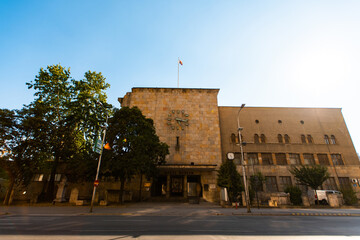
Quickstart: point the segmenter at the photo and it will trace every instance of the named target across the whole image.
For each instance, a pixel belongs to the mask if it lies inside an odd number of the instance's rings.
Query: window
[[[61,174],[55,174],[54,179],[55,182],[59,182],[61,179]],[[48,180],[46,181],[50,181],[51,175],[48,175]]]
[[[236,139],[237,141],[236,136],[233,132],[231,135],[231,143],[235,144],[237,142]]]
[[[43,181],[43,179],[44,175],[42,174],[35,174],[34,177],[33,181]]]
[[[328,135],[324,135],[324,138],[325,144],[329,144],[329,139]]]
[[[290,153],[289,156],[291,166],[292,165],[301,165],[300,156],[299,154]]]
[[[323,184],[324,191],[325,190],[337,190],[337,185],[336,187],[335,178],[333,177],[331,177],[327,179]]]
[[[262,160],[262,164],[265,165],[272,165],[273,163],[272,158],[272,154],[270,153],[263,153],[261,154]]]
[[[267,176],[265,177],[266,181],[266,190],[269,192],[278,192],[278,188],[276,178],[275,176]]]
[[[313,139],[311,135],[307,135],[308,144],[309,143],[313,143]]]
[[[283,143],[283,138],[281,134],[278,134],[278,141],[279,143]]]
[[[334,165],[344,165],[344,163],[340,154],[331,154],[331,158]]]
[[[248,164],[253,165],[258,165],[259,163],[258,158],[258,154],[256,153],[247,153]]]
[[[254,136],[254,142],[256,143],[260,143],[259,136],[260,135],[256,134]]]
[[[338,178],[340,185],[340,187],[343,188],[349,188],[347,187],[351,186],[350,181],[348,177],[340,177]]]
[[[266,143],[266,139],[264,134],[261,134],[260,139],[261,137],[261,143]]]
[[[255,123],[258,124],[259,122],[259,120],[255,120]]]
[[[241,163],[241,158],[242,160],[241,155],[241,153],[240,152],[236,152],[235,154],[234,152],[234,160],[233,161],[235,165],[240,165]]]
[[[292,186],[291,177],[289,176],[280,176],[280,188],[284,191],[286,187],[291,186]]]
[[[305,135],[301,135],[301,141],[302,143],[306,143],[306,139]]]
[[[336,144],[336,140],[334,135],[331,135],[331,144]]]
[[[304,161],[305,165],[315,165],[314,155],[312,154],[303,154]]]
[[[178,151],[179,151],[180,147],[180,141],[179,136],[176,136],[176,143],[175,150]]]
[[[327,154],[319,154],[317,155],[318,157],[319,163],[320,165],[329,166],[330,164]]]
[[[275,154],[276,158],[277,165],[287,165],[286,157],[285,153],[277,153]]]
[[[285,139],[285,143],[290,143],[290,138],[286,133],[284,137]]]

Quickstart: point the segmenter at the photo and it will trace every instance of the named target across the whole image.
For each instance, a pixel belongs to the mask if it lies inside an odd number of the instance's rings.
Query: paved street
[[[89,207],[56,206],[20,207],[1,207],[0,213],[8,212],[0,216],[0,239],[116,239],[232,239],[289,239],[289,237],[297,239],[305,239],[310,236],[316,236],[316,239],[360,239],[360,225],[359,209],[254,209],[251,215],[246,214],[246,209],[222,208],[216,205],[205,203],[198,205],[193,205],[178,203],[167,204],[163,203],[145,203],[141,204],[130,204],[118,207],[94,207],[94,213],[89,213]],[[304,215],[292,215],[295,213],[303,213]],[[317,214],[319,216],[312,216],[308,213]]]

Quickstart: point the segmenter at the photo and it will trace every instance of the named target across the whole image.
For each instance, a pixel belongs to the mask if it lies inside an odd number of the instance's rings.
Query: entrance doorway
[[[157,197],[164,196],[166,195],[167,177],[162,175],[155,179],[154,180],[154,181],[151,188],[151,193],[152,197]]]
[[[171,176],[170,188],[170,192],[171,196],[183,196],[183,176]]]

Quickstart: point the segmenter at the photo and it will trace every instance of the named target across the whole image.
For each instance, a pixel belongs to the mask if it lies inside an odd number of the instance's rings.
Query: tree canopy
[[[244,188],[241,181],[241,176],[236,169],[236,166],[233,161],[229,160],[226,160],[226,161],[222,163],[218,172],[217,184],[219,187],[223,187],[228,189],[229,197],[232,202],[236,201],[238,196],[240,195]]]
[[[290,171],[294,176],[299,183],[303,185],[307,186],[315,190],[317,190],[323,183],[325,181],[329,178],[329,174],[327,168],[324,166],[319,165],[315,165],[313,166],[309,166],[293,167]]]
[[[29,89],[34,89],[34,101],[20,110],[15,118],[15,122],[19,122],[18,126],[11,134],[15,136],[22,135],[22,140],[26,139],[26,145],[22,144],[17,146],[26,146],[32,151],[24,151],[21,157],[39,162],[39,166],[49,169],[50,175],[50,180],[48,184],[43,185],[48,187],[43,190],[42,196],[44,200],[52,201],[54,197],[54,179],[58,169],[59,164],[63,162],[68,162],[67,171],[69,179],[78,180],[89,175],[86,171],[94,171],[87,166],[92,166],[91,161],[93,158],[92,146],[101,126],[105,121],[106,117],[106,112],[110,111],[112,106],[106,103],[106,97],[105,90],[109,87],[101,73],[92,72],[90,71],[86,72],[82,80],[71,79],[70,70],[58,65],[49,66],[45,69],[41,68],[34,80],[27,83]],[[11,158],[15,160],[15,151],[9,152]],[[79,168],[74,173],[74,166],[84,166]],[[90,164],[83,164],[86,160]]]
[[[157,166],[165,162],[165,157],[169,152],[167,144],[160,142],[159,138],[156,134],[155,128],[152,119],[146,118],[137,107],[130,108],[128,107],[123,107],[120,109],[115,109],[114,116],[109,119],[109,124],[106,138],[106,142],[110,144],[111,149],[104,152],[104,158],[106,173],[112,176],[119,178],[121,182],[120,193],[120,201],[122,201],[122,196],[126,179],[130,179],[137,174],[144,174],[150,177],[156,175]]]

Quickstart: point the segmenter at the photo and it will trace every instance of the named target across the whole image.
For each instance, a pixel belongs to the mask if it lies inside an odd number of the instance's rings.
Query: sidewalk
[[[94,206],[92,214],[89,211],[91,206],[72,206],[65,204],[52,205],[48,204],[39,204],[31,206],[0,206],[0,215],[8,214],[13,215],[71,215],[75,216],[80,215],[112,215],[135,216],[211,216],[232,215],[239,216],[243,215],[248,216],[328,216],[360,216],[360,208],[339,208],[335,209],[331,208],[261,208],[259,209],[255,207],[251,207],[251,213],[247,213],[247,208],[223,208],[217,204],[205,202],[201,202],[200,204],[151,202],[144,202],[142,203],[127,203],[123,205],[101,206]]]

